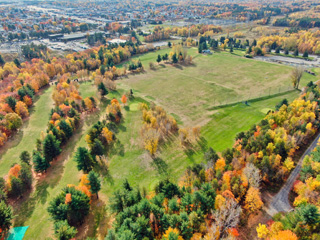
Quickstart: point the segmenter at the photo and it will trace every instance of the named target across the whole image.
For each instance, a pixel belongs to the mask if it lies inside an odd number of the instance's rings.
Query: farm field
[[[208,121],[211,114],[207,109],[215,105],[224,104],[237,101],[241,101],[270,94],[274,94],[292,89],[290,77],[292,67],[264,62],[243,58],[242,52],[236,50],[233,55],[227,52],[215,53],[211,55],[206,55],[198,54],[196,49],[192,48],[188,52],[193,58],[193,64],[189,66],[181,65],[172,66],[172,65],[160,63],[159,65],[155,63],[157,54],[164,54],[167,50],[157,53],[151,53],[140,56],[139,57],[144,66],[146,73],[133,75],[119,81],[124,88],[130,88],[138,94],[160,105],[165,107],[167,111],[177,114],[185,125],[203,125]],[[150,60],[154,62],[156,66],[156,70],[150,70],[148,66]],[[305,76],[308,80],[312,79],[312,76]],[[302,80],[303,84],[308,81]]]

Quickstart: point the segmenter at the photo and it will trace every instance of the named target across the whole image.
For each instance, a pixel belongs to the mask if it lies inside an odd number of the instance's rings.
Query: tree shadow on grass
[[[100,109],[105,109],[107,106],[108,105],[110,104],[111,100],[107,98],[103,97],[105,98],[101,98],[100,103],[99,105]]]
[[[105,173],[103,180],[108,183],[112,186],[114,186],[115,181],[114,180],[109,171],[108,171],[106,175]]]
[[[128,129],[124,126],[123,122],[119,125],[118,126],[119,130],[123,132],[126,132],[127,130]]]
[[[93,196],[94,200],[92,200],[91,209],[91,210],[88,216],[86,217],[85,221],[81,226],[77,228],[78,232],[76,236],[76,239],[87,239],[88,237],[96,239],[102,239],[107,233],[107,229],[111,226],[107,227],[106,225],[110,224],[111,215],[107,213],[106,208],[106,204],[104,201]]]
[[[97,121],[100,117],[102,113],[103,115],[102,111],[95,111],[97,112],[89,113],[85,113],[87,114],[83,117],[85,118],[84,121],[86,124],[86,125],[90,126],[97,122]]]
[[[36,198],[34,197],[27,197],[23,202],[19,204],[19,206],[14,208],[14,216],[15,214],[14,222],[13,226],[15,227],[24,226],[26,221],[30,218],[32,214],[35,209],[36,202]]]
[[[155,168],[160,176],[164,177],[168,177],[169,173],[168,175],[168,167],[167,163],[160,158],[158,157],[156,157],[156,159],[155,157],[151,163],[151,166]]]
[[[65,168],[64,163],[66,161],[72,161],[72,156],[76,149],[75,149],[78,142],[81,137],[82,133],[83,123],[81,123],[79,127],[75,133],[68,141],[66,145],[62,148],[62,152],[58,157],[57,159],[52,162],[51,166],[48,170],[46,174],[44,179],[38,181],[47,181],[47,182],[51,188],[54,188],[60,181],[62,177]]]
[[[40,201],[41,205],[42,204],[46,203],[49,193],[48,193],[47,189],[50,185],[45,181],[41,182],[37,182],[36,186],[35,187],[35,191],[30,190],[24,194],[23,198],[22,198],[18,200],[13,204],[14,206],[14,216],[15,214],[14,223],[14,227],[23,226],[24,226],[26,221],[30,218],[33,213],[35,209],[36,204]],[[43,210],[46,211],[46,209]]]
[[[123,144],[121,143],[119,139],[117,139],[115,143],[111,146],[109,150],[109,154],[110,156],[119,155],[123,157],[125,153],[125,149]]]
[[[176,133],[170,133],[169,135],[165,137],[167,139],[164,142],[158,145],[158,149],[161,151],[165,151],[166,150],[172,146],[172,144],[174,144],[178,136],[178,134]]]
[[[123,144],[119,141],[118,145],[116,146],[118,154],[123,157],[125,153],[125,149]]]
[[[197,65],[197,64],[193,62],[189,63],[183,62],[179,64],[184,67],[196,67]]]
[[[186,155],[188,159],[192,161],[193,164],[195,160],[194,161],[194,157],[193,155],[197,152],[192,148],[186,148],[185,147],[184,152]]]
[[[183,67],[179,64],[173,64],[172,66],[178,69],[183,70]]]
[[[207,151],[208,149],[208,144],[207,140],[203,137],[200,137],[197,141],[198,145],[200,146],[201,150],[203,153]]]
[[[36,190],[34,194],[35,194],[34,198],[38,200],[41,204],[45,204],[47,200],[47,198],[49,195],[49,193],[47,189],[48,189],[49,185],[46,181],[42,181],[44,182],[38,182],[36,186]]]

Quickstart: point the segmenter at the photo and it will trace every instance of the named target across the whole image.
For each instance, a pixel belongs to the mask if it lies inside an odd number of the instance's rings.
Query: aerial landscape
[[[72,239],[103,240],[253,240],[320,240],[320,0],[190,0],[186,1],[160,0],[0,0],[0,240],[67,240]]]

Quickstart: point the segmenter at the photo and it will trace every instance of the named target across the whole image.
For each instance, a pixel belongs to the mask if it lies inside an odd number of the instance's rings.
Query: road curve
[[[304,157],[308,155],[309,155],[312,150],[317,146],[317,143],[320,137],[320,132],[318,135],[310,145],[308,148],[301,157],[296,167],[292,172],[286,182],[280,190],[272,199],[270,204],[266,210],[267,213],[271,216],[279,212],[287,212],[291,210],[292,208],[290,204],[288,199],[290,191],[300,172]]]

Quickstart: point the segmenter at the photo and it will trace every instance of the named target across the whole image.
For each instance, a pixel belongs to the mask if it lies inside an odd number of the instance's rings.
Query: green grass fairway
[[[148,191],[153,190],[154,185],[161,179],[168,177],[177,181],[187,167],[202,160],[203,154],[199,145],[195,146],[195,151],[184,151],[179,144],[178,138],[173,138],[172,142],[162,146],[157,154],[157,160],[153,160],[142,147],[140,140],[139,132],[142,124],[140,111],[137,106],[143,99],[137,98],[129,103],[123,110],[124,116],[124,122],[119,126],[118,140],[110,154],[110,165],[109,176],[105,177],[102,187],[100,198],[106,202],[107,198],[119,187],[126,178],[135,186],[145,187]],[[104,115],[106,102],[102,103],[99,111],[86,117],[81,128],[75,134],[64,148],[61,156],[52,165],[45,178],[41,178],[35,187],[34,192],[24,198],[21,204],[17,204],[15,208],[15,226],[30,226],[24,239],[45,239],[53,234],[53,224],[47,212],[48,203],[68,184],[78,184],[81,174],[76,168],[76,164],[72,159],[76,148],[80,146],[87,146],[84,140],[87,130]],[[294,99],[298,94],[293,92],[286,95],[253,103],[248,106],[242,104],[217,110],[210,116],[210,120],[202,129],[202,147],[212,146],[219,151],[232,145],[236,134],[240,131],[249,129],[251,125],[257,122],[264,117],[263,109],[273,109],[276,104],[285,97],[289,100]],[[81,229],[80,238],[87,236],[94,236],[96,232],[94,226],[98,226],[102,222],[95,223],[95,214],[91,214]],[[89,96],[97,92],[95,88],[91,83],[82,83],[80,87],[81,96]],[[109,100],[115,97],[119,99],[125,90],[121,89],[108,95]],[[99,206],[106,203],[100,202],[92,205],[94,212]],[[82,233],[85,228],[90,230],[86,233]],[[40,101],[45,95],[41,95]],[[36,112],[32,114],[40,114]]]
[[[172,142],[160,147],[160,152],[156,153],[157,160],[153,160],[146,151],[142,149],[139,133],[141,125],[141,112],[125,111],[125,120],[117,136],[121,143],[116,148],[117,153],[110,158],[110,175],[107,180],[107,184],[103,184],[103,188],[102,192],[108,196],[122,184],[123,180],[128,179],[129,182],[137,186],[144,187],[149,191],[153,190],[154,185],[161,179],[168,177],[174,180],[178,180],[187,167],[195,163],[200,163],[203,159],[203,154],[202,149],[209,147],[213,147],[216,151],[221,151],[233,145],[236,134],[242,131],[248,130],[252,125],[260,121],[266,114],[263,112],[267,109],[275,109],[275,105],[285,98],[291,101],[298,96],[298,92],[292,92],[285,95],[251,103],[248,107],[244,104],[239,104],[217,110],[210,116],[210,120],[202,129],[201,134],[202,138],[201,145],[196,144],[194,151],[184,151],[180,145],[178,138],[173,138]],[[135,102],[130,104],[134,106]]]
[[[82,124],[82,126],[74,135],[63,149],[62,153],[49,169],[45,178],[41,178],[36,186],[34,191],[19,207],[14,210],[17,215],[15,219],[15,226],[31,226],[26,233],[25,239],[45,239],[53,234],[53,223],[49,216],[47,209],[49,203],[54,197],[60,193],[61,189],[65,187],[69,184],[78,184],[80,177],[82,173],[77,170],[76,163],[72,160],[73,154],[78,147],[87,147],[84,138],[88,129],[101,118],[101,114],[104,114],[104,108],[100,109],[102,110],[86,116]],[[93,96],[96,92],[96,87],[91,84],[90,82],[80,84],[79,90],[82,97]]]
[[[168,49],[142,55],[138,57],[142,62],[146,72],[142,74],[136,74],[120,80],[123,87],[132,88],[137,94],[155,102],[163,107],[171,113],[177,114],[185,125],[204,125],[209,119],[211,113],[206,110],[216,104],[224,104],[236,101],[241,101],[256,97],[264,96],[269,94],[273,94],[290,89],[291,84],[290,79],[291,67],[249,59],[227,52],[215,53],[211,55],[206,55],[198,54],[196,48],[191,48],[187,52],[194,57],[194,64],[190,66],[163,64],[158,65],[155,60],[158,54],[163,54],[169,51]],[[150,70],[148,64],[150,61],[155,63],[157,70]]]
[[[98,237],[99,231],[106,231],[110,223],[106,205],[113,192],[119,188],[126,178],[134,186],[140,186],[151,192],[158,181],[167,177],[177,182],[188,166],[202,162],[203,158],[203,153],[208,147],[212,147],[219,152],[233,145],[236,134],[249,129],[254,124],[262,120],[268,111],[275,109],[275,105],[285,98],[291,101],[298,97],[299,91],[292,91],[288,93],[250,102],[246,105],[242,103],[213,110],[214,99],[225,99],[246,98],[255,94],[266,93],[270,87],[287,86],[289,82],[290,67],[266,63],[244,58],[233,54],[222,52],[207,56],[197,54],[196,49],[189,49],[190,54],[194,56],[194,65],[190,66],[177,65],[176,67],[170,65],[158,64],[155,71],[149,70],[148,62],[154,62],[158,54],[169,53],[169,48],[138,56],[145,66],[146,72],[141,74],[131,75],[127,78],[117,81],[118,90],[109,93],[106,99],[100,101],[98,111],[84,116],[81,126],[63,149],[58,159],[54,161],[45,176],[38,176],[33,191],[14,203],[14,226],[30,226],[24,239],[53,239],[53,222],[50,218],[47,209],[50,201],[59,194],[62,189],[69,184],[78,184],[81,174],[77,169],[73,157],[74,153],[79,146],[86,147],[85,137],[90,127],[105,116],[105,108],[112,98],[120,99],[123,93],[127,92],[131,87],[134,91],[135,99],[128,102],[122,111],[124,118],[118,129],[117,140],[108,155],[109,171],[102,184],[99,201],[95,200],[92,204],[92,210],[85,222],[79,229],[78,239],[86,239],[86,237]],[[159,150],[153,160],[144,149],[141,140],[140,131],[142,124],[142,114],[139,108],[139,102],[154,101],[177,119],[179,127],[201,125],[201,140],[193,146],[192,150],[186,150],[180,146],[178,135],[172,136],[170,141],[159,146]],[[53,104],[51,97],[52,88],[48,88],[39,98],[34,107],[30,118],[21,130],[0,154],[0,176],[5,176],[13,163],[19,161],[19,154],[24,150],[32,151],[35,146],[35,141],[47,127],[48,116]],[[81,83],[79,89],[82,97],[97,96],[97,89],[91,82]],[[318,78],[305,74],[301,86]]]
[[[0,176],[5,176],[8,172],[11,167],[14,163],[19,163],[19,156],[22,151],[29,151],[30,155],[33,152],[31,152],[35,147],[36,139],[40,137],[41,131],[46,131],[50,111],[53,105],[53,102],[51,96],[52,92],[52,88],[48,88],[39,96],[36,97],[40,99],[38,99],[33,106],[30,111],[30,119],[25,122],[23,126],[5,146],[1,149],[0,156]]]

